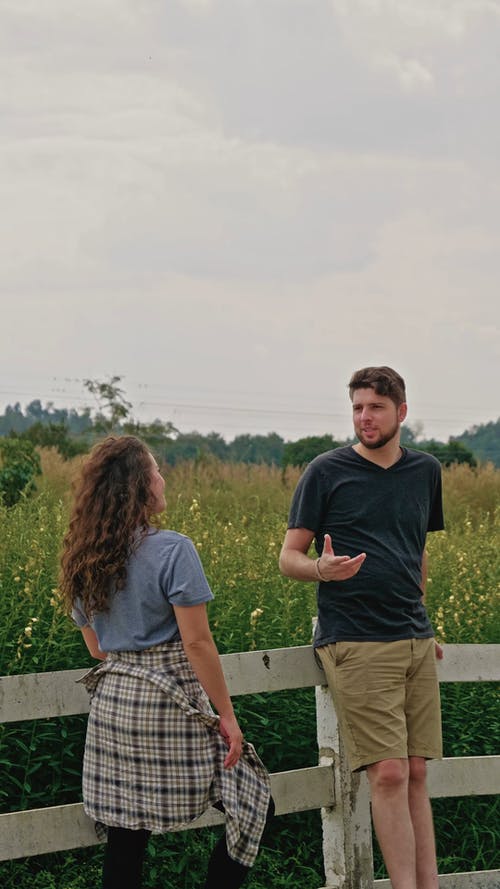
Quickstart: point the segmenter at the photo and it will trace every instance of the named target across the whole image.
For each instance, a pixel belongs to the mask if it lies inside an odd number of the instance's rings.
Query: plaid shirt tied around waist
[[[248,867],[254,864],[266,818],[270,795],[270,777],[252,745],[244,740],[242,757],[232,770],[222,766],[228,750],[219,731],[219,717],[213,713],[208,699],[188,661],[181,642],[169,642],[141,651],[113,652],[80,679],[91,695],[83,768],[83,798],[85,811],[96,823],[97,836],[104,839],[106,827],[113,826],[134,829],[146,829],[156,833],[183,829],[214,803],[220,801],[225,809],[227,849],[231,857]]]

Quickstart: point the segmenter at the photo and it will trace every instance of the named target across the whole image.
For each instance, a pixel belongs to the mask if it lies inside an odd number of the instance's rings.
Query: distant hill
[[[465,432],[458,436],[454,436],[453,440],[461,443],[471,450],[474,454],[476,458],[482,462],[492,462],[495,466],[500,468],[500,417],[495,421],[491,421],[485,424],[475,425]]]
[[[159,457],[172,465],[186,459],[197,459],[208,454],[229,462],[264,463],[275,465],[301,465],[308,462],[318,453],[355,440],[336,441],[329,435],[307,437],[294,442],[287,442],[277,433],[262,435],[241,434],[228,444],[216,431],[204,436],[196,431],[181,433],[169,422],[157,420],[150,424],[137,424],[128,419],[130,405],[122,397],[122,390],[113,385],[121,379],[115,376],[110,382],[97,386],[111,392],[101,403],[101,409],[93,415],[87,406],[80,412],[75,409],[58,409],[50,402],[44,407],[38,399],[34,400],[23,410],[19,402],[7,406],[0,418],[0,437],[13,435],[31,440],[36,445],[57,447],[64,456],[70,457],[89,448],[97,435],[107,430],[139,435],[152,446]],[[429,451],[445,464],[452,462],[491,462],[500,469],[500,419],[476,426],[444,443],[433,440],[421,440],[411,426],[403,425],[401,441],[404,445]],[[120,410],[118,422],[113,426],[108,414],[117,404]]]

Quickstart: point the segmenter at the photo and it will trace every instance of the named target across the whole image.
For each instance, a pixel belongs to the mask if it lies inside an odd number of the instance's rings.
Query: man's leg
[[[417,889],[416,874],[416,848],[414,830],[409,804],[409,765],[407,759],[398,758],[379,761],[367,767],[367,773],[371,788],[372,816],[376,834],[393,889]]]
[[[410,757],[410,759],[393,759],[381,761],[367,767],[367,773],[371,788],[373,822],[386,867],[390,877],[393,889],[438,889],[438,879],[432,813],[426,785],[426,763],[423,757]]]
[[[440,757],[439,692],[434,660],[434,639],[402,640],[389,643],[341,643],[322,647],[317,650],[331,690],[351,768],[357,770],[365,765],[371,787],[373,821],[381,849],[394,889],[436,889],[437,883],[431,812],[425,784],[425,757]]]
[[[433,822],[432,811],[426,784],[426,761],[423,757],[410,756],[409,761],[409,775],[408,796],[410,813],[415,837],[417,889],[438,889],[439,884],[438,877]]]

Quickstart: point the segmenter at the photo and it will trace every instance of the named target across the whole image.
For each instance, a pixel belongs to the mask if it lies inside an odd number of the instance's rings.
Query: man
[[[400,447],[400,427],[408,412],[403,378],[389,367],[367,367],[353,374],[349,386],[357,444],[323,453],[306,468],[293,497],[287,532],[280,557],[280,569],[285,576],[318,583],[318,618],[314,643],[334,699],[342,735],[352,770],[366,768],[370,784],[374,825],[393,889],[438,889],[438,880],[432,814],[426,786],[426,759],[442,757],[439,694],[435,658],[442,656],[424,607],[426,572],[425,533],[443,529],[440,464],[433,456]],[[314,538],[317,558],[307,556]]]

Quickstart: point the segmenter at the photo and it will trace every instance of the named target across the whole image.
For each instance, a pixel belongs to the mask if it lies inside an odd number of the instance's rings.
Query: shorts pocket
[[[350,642],[341,641],[334,644],[334,661],[336,667],[340,667],[345,662],[349,655],[350,647]]]

